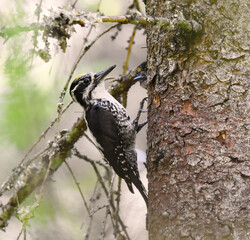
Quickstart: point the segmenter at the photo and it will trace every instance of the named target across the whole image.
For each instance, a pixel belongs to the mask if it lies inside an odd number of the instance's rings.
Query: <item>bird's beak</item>
[[[105,70],[95,74],[94,76],[95,80],[95,81],[97,84],[113,70],[116,66],[117,65],[114,65],[110,67]]]
[[[141,76],[138,76],[133,79],[134,81],[138,81],[145,80],[145,77],[144,77],[140,75]]]

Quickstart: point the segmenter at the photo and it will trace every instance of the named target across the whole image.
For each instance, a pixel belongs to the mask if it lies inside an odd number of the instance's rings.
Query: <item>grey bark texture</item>
[[[232,0],[219,1],[213,0],[194,1],[190,0],[180,1],[147,0],[147,15],[152,17],[167,18],[172,22],[169,26],[160,25],[147,26],[148,72],[148,91],[149,97],[148,128],[148,151],[147,156],[149,192],[148,226],[150,240],[195,239],[230,239],[245,240],[250,239],[250,132],[249,112],[250,108],[249,82],[249,1],[245,0],[236,1]]]

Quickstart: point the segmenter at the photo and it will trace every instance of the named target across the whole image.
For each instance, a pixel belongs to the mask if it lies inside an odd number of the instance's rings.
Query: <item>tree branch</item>
[[[65,11],[55,15],[48,22],[47,18],[41,23],[34,23],[24,26],[19,25],[9,28],[4,27],[0,28],[0,36],[7,40],[11,37],[20,33],[38,30],[45,31],[51,35],[49,36],[57,38],[67,33],[67,38],[69,38],[69,34],[68,31],[58,32],[59,29],[57,29],[61,22],[63,22],[63,28],[65,29],[74,25],[79,25],[82,27],[99,23],[113,23],[141,25],[163,25],[168,26],[170,23],[169,19],[165,18],[154,18],[145,16],[135,13],[131,15],[117,16],[101,16],[95,15],[97,16],[90,15],[90,18],[85,14],[74,15]],[[57,16],[60,15],[60,18]]]
[[[7,222],[14,213],[15,211],[24,200],[42,183],[46,175],[47,170],[49,162],[51,162],[49,173],[49,177],[53,174],[70,154],[70,151],[73,147],[75,143],[83,134],[87,127],[86,126],[83,115],[73,126],[70,132],[61,137],[50,149],[43,157],[42,161],[37,166],[39,167],[30,166],[24,171],[22,181],[18,181],[19,187],[10,199],[7,204],[1,207],[2,211],[0,215],[0,228],[4,229],[5,226],[7,226]]]

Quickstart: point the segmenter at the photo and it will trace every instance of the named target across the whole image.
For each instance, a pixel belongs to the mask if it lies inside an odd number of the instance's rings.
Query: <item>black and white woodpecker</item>
[[[70,86],[70,94],[74,101],[79,103],[84,109],[86,122],[90,131],[94,137],[98,148],[103,155],[104,158],[114,170],[117,175],[124,179],[130,191],[134,193],[132,183],[139,191],[148,206],[148,201],[147,192],[140,179],[137,163],[137,155],[135,149],[135,145],[136,127],[131,120],[125,108],[105,90],[104,79],[115,67],[114,65],[98,73],[89,73],[75,79]]]
[[[146,89],[147,89],[147,63],[146,61],[142,63],[138,66],[137,65],[136,72],[136,77],[134,79],[135,81],[139,81],[141,86],[142,87]]]

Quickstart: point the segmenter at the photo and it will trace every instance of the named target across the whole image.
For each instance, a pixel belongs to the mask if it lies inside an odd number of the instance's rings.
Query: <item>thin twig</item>
[[[97,150],[98,148],[95,142],[85,133],[84,134],[84,135],[91,144],[96,147]]]
[[[156,23],[156,21],[151,18],[150,18],[143,16],[136,16],[126,15],[124,16],[104,16],[100,17],[100,19],[95,20],[94,23],[105,22],[114,23],[131,24],[146,24],[151,23],[149,24]]]
[[[126,59],[124,65],[123,72],[123,76],[126,72],[128,67],[128,63],[129,61],[130,55],[132,48],[133,44],[136,31],[137,27],[136,25],[133,30],[132,34],[130,38],[127,54]],[[127,97],[128,91],[124,91],[123,94],[123,105],[126,109],[127,103]]]
[[[113,217],[111,218],[113,227],[114,227],[114,237],[117,238],[117,234],[121,233],[120,232],[119,227],[119,220],[118,215],[119,217],[119,211],[116,206],[115,211],[113,211]],[[114,197],[114,193],[113,188],[115,176],[115,174],[112,178],[110,185],[109,194],[108,198],[110,203],[111,203],[115,204]],[[118,183],[120,179],[121,179],[120,176],[118,181]]]
[[[134,0],[133,3],[133,4],[138,11],[141,12],[140,6],[138,0]]]
[[[126,72],[128,67],[128,63],[129,61],[130,55],[132,48],[133,44],[136,31],[137,27],[135,26],[133,30],[132,34],[130,38],[127,54],[126,59],[124,65],[123,72],[123,76]],[[126,109],[127,103],[127,97],[128,91],[124,91],[123,93],[123,97],[122,102],[123,100],[123,105]]]
[[[84,203],[86,209],[89,215],[90,217],[91,215],[91,214],[86,201],[83,194],[82,190],[81,190],[79,182],[77,181],[75,176],[72,170],[67,161],[64,161],[72,177],[73,178],[76,185],[78,189],[82,199]]]
[[[97,212],[100,210],[101,210],[107,207],[109,205],[106,204],[102,206],[99,206],[95,209],[91,211],[91,216],[92,216]]]
[[[24,229],[22,228],[17,237],[17,240],[19,240],[22,234]]]
[[[90,163],[94,162],[93,163],[101,166],[105,168],[106,170],[108,167],[105,163],[101,163],[103,162],[97,160],[93,160],[89,158],[85,155],[82,155],[75,147],[73,150],[73,154],[77,157],[84,160],[85,161],[89,162]]]
[[[93,221],[93,217],[95,216],[91,215],[90,214],[90,219],[89,223],[85,236],[84,240],[88,240],[90,235],[92,225]],[[96,194],[97,184],[98,186],[98,181],[97,179],[94,189],[94,191],[93,191],[91,199],[94,199],[94,195]],[[96,202],[94,201],[89,201],[92,202]]]
[[[87,44],[89,35],[90,35],[92,30],[93,30],[94,25],[91,25],[88,32],[84,38],[84,44]]]
[[[116,210],[114,214],[114,218],[116,219],[116,223],[119,215],[120,205],[121,187],[121,183],[122,181],[121,177],[118,177],[118,187],[117,191],[116,206]]]
[[[90,161],[90,163],[92,166],[97,176],[98,180],[99,181],[101,185],[103,190],[104,190],[105,194],[107,197],[109,201],[109,203],[112,207],[114,213],[115,211],[115,209],[113,201],[111,201],[111,196],[110,198],[111,194],[110,196],[111,191],[108,191],[105,185],[105,183],[104,183],[100,173],[98,169],[93,161]],[[116,229],[115,226],[112,216],[110,215],[111,222],[114,228],[115,229]],[[119,220],[120,224],[121,222],[123,223],[119,217],[120,222]],[[88,161],[90,160],[89,158]],[[112,188],[112,183],[111,186]],[[124,229],[126,230],[125,227]],[[114,233],[116,232],[115,230]]]
[[[26,227],[24,230],[24,240],[26,240],[27,236],[26,231],[27,233]]]
[[[44,154],[46,154],[44,153],[50,149],[50,146],[45,147],[43,150],[42,150],[39,152],[34,156],[30,159],[25,162],[22,167],[22,169],[24,169],[28,166],[34,161]]]
[[[79,152],[77,156],[81,159],[83,159],[89,162],[92,166],[97,176],[98,180],[100,183],[105,194],[108,199],[109,197],[109,193],[107,189],[99,171],[97,167],[96,166],[95,161],[92,160],[86,156],[82,155]],[[118,216],[118,220],[122,228],[122,229],[126,236],[128,240],[130,240],[130,238],[126,229],[126,227],[121,219],[119,215]],[[113,202],[111,201],[110,200],[110,205],[113,211],[114,213],[115,211],[115,206]]]
[[[100,7],[102,0],[99,0],[98,4],[97,5],[97,12],[100,12]]]
[[[102,240],[104,240],[105,236],[105,232],[106,234],[105,230],[107,222],[108,216],[110,213],[109,205],[108,207],[107,205],[105,214],[102,227],[102,231],[101,231],[99,239]]]
[[[130,38],[128,49],[127,53],[126,58],[123,69],[123,75],[125,74],[128,68],[128,64],[132,48],[134,41],[135,36],[137,28],[137,26],[135,26],[133,30],[132,34]]]
[[[71,6],[72,9],[74,9],[76,4],[78,1],[79,0],[75,0],[75,1]]]
[[[39,192],[37,200],[37,201],[39,205],[42,199],[42,196],[44,188],[45,183],[47,180],[50,174],[52,162],[52,158],[50,158],[49,161],[49,163],[46,170],[44,177],[42,181],[42,184],[41,185],[38,194]]]
[[[33,51],[31,61],[31,65],[32,65],[35,52],[35,50],[37,46],[38,42],[37,37],[38,37],[38,33],[39,29],[37,27],[35,30],[34,28],[33,44]],[[36,25],[38,26],[39,24],[40,19],[40,15],[42,11],[41,8],[43,0],[40,0],[40,2],[41,3],[37,4],[36,11],[35,10],[37,17]]]

